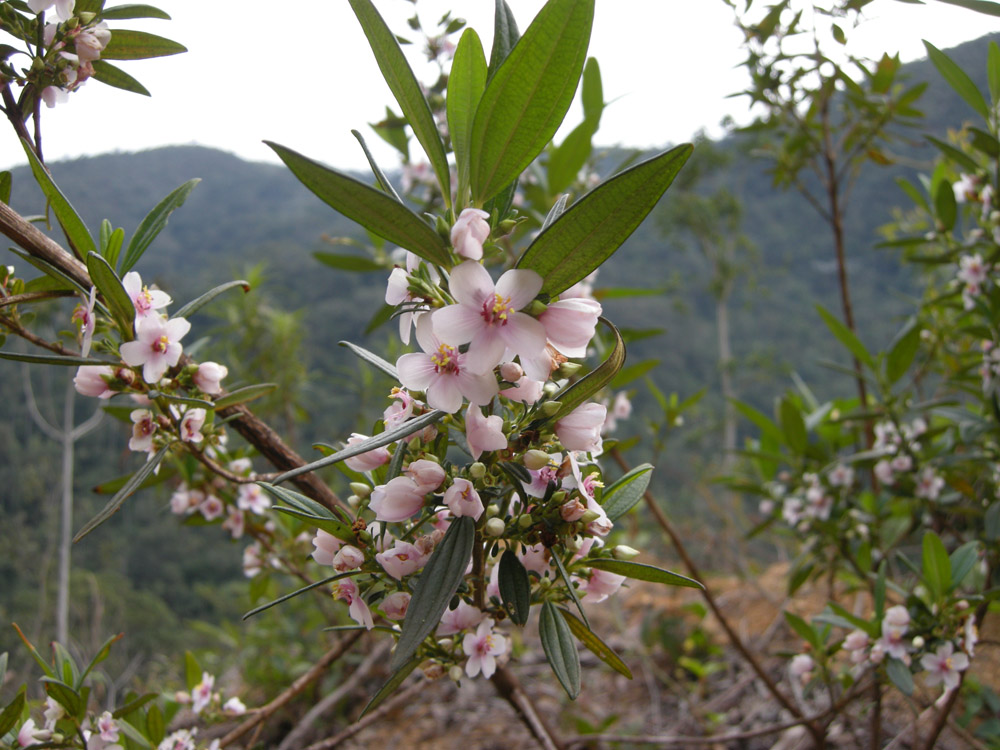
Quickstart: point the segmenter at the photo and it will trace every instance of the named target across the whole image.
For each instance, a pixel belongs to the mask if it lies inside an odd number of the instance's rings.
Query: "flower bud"
[[[451,680],[455,682],[460,682],[464,674],[463,668],[457,665],[453,665],[448,671],[448,675]]]
[[[572,551],[579,551],[581,548],[583,543],[581,538],[577,535],[574,535],[566,540],[565,546]]]
[[[536,299],[532,301],[532,302],[527,309],[528,314],[534,317],[537,317],[546,311],[547,305]]]
[[[371,493],[371,488],[367,483],[359,482],[351,482],[349,486],[353,494],[360,498],[367,498]]]
[[[585,525],[590,523],[596,520],[601,517],[597,511],[589,510],[583,514],[579,520]]]
[[[526,514],[519,517],[517,522],[519,527],[522,529],[527,529],[531,527],[534,523],[534,519],[529,515]]]
[[[96,16],[96,13],[90,12],[85,11],[78,14],[80,21],[83,25],[89,25],[93,21]]]
[[[556,371],[555,375],[560,378],[570,378],[582,369],[582,365],[579,363],[567,361],[562,363]]]
[[[549,465],[551,459],[548,453],[537,449],[533,449],[526,452],[523,457],[523,465],[530,470],[539,470]]]
[[[485,465],[481,462],[477,461],[469,466],[468,473],[474,479],[481,479],[486,475],[487,469]]]
[[[485,523],[485,532],[487,536],[498,538],[504,534],[506,526],[503,520],[496,517],[492,517]]]
[[[550,398],[556,394],[559,390],[559,386],[555,383],[550,381],[544,384],[542,391],[546,397]]]
[[[550,401],[546,401],[541,404],[540,409],[541,413],[546,417],[551,417],[556,415],[562,407],[562,402],[551,400]]]
[[[352,509],[356,509],[360,506],[361,498],[354,494],[347,497],[347,502]]]
[[[427,679],[434,680],[442,678],[447,673],[444,666],[440,664],[432,664],[424,667],[422,671]]]
[[[518,222],[514,219],[506,219],[498,224],[497,228],[494,232],[495,237],[501,237],[505,236],[514,230]]]
[[[614,558],[621,560],[630,560],[636,557],[640,554],[639,551],[626,545],[618,545],[611,550],[611,551]]]
[[[506,362],[500,366],[500,374],[504,381],[512,383],[517,383],[524,374],[522,367],[518,363],[512,362]]]
[[[922,649],[925,644],[925,640],[922,636],[917,636],[912,639],[912,646],[916,649]]]
[[[485,509],[486,517],[491,518],[497,516],[500,511],[499,505],[492,503]]]

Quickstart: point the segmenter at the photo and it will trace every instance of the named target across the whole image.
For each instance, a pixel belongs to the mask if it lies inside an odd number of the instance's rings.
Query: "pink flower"
[[[409,476],[397,476],[386,484],[376,486],[371,495],[370,507],[376,514],[376,520],[390,522],[398,522],[406,520],[418,512],[423,508],[425,492],[421,491],[418,485]]]
[[[490,678],[496,670],[496,656],[503,654],[507,648],[507,640],[501,635],[492,633],[493,619],[487,618],[482,621],[474,634],[470,633],[466,634],[463,640],[463,651],[469,657],[465,670],[467,675],[471,678],[482,672],[484,677]]]
[[[245,521],[244,512],[235,506],[227,506],[227,518],[222,522],[222,528],[230,532],[232,539],[239,539],[243,535],[245,528]]]
[[[584,298],[570,298],[551,303],[538,319],[543,324],[548,341],[560,352],[568,357],[577,358],[586,356],[587,347],[594,335],[599,316],[602,314],[602,307],[596,300]]]
[[[222,709],[225,714],[229,716],[240,716],[245,714],[247,709],[244,703],[237,697],[232,697],[223,704]]]
[[[404,541],[396,540],[392,548],[375,556],[376,560],[390,576],[398,580],[417,571],[425,563],[425,558],[414,545]]]
[[[111,37],[111,32],[106,22],[102,22],[84,29],[77,34],[74,41],[74,49],[82,62],[92,62],[100,58],[101,53],[107,45]]]
[[[339,550],[343,543],[337,538],[325,531],[321,530],[317,530],[312,542],[315,549],[312,555],[313,559],[318,563],[322,565],[333,565],[333,560],[334,556]]]
[[[192,709],[196,714],[200,713],[208,706],[211,701],[215,680],[214,676],[206,672],[203,672],[202,679],[192,690]]]
[[[426,459],[419,459],[410,463],[405,470],[405,475],[411,478],[417,486],[418,490],[425,494],[433,492],[439,488],[446,477],[446,473],[439,463]]]
[[[500,391],[500,395],[512,401],[517,401],[528,404],[534,404],[542,397],[544,382],[532,379],[526,375],[517,380],[514,387],[505,389]]]
[[[390,397],[397,400],[384,410],[383,415],[383,420],[386,430],[392,430],[399,426],[413,416],[413,411],[418,402],[404,389],[397,388],[393,388]]]
[[[936,475],[935,470],[931,467],[925,467],[921,472],[918,478],[915,490],[916,497],[934,501],[938,499],[941,491],[944,487],[945,483],[944,479]]]
[[[225,505],[219,498],[213,495],[208,495],[199,505],[197,509],[201,514],[205,520],[211,522],[221,517],[225,512]]]
[[[87,357],[90,351],[94,332],[96,324],[96,319],[94,315],[94,310],[96,299],[96,287],[91,287],[88,303],[86,307],[82,304],[77,305],[71,317],[72,320],[79,323],[82,335],[81,348],[81,357]]]
[[[257,575],[261,572],[263,565],[263,561],[261,555],[261,549],[259,543],[255,542],[243,550],[242,565],[245,577],[251,578]]]
[[[618,420],[624,420],[631,416],[632,410],[632,405],[625,391],[620,391],[615,394],[614,399],[608,412],[602,430],[602,434],[610,433],[616,430]]]
[[[365,560],[364,554],[360,549],[348,544],[343,544],[332,559],[332,565],[334,569],[340,572],[346,572],[352,570],[359,569]]]
[[[272,503],[270,499],[262,489],[257,484],[241,484],[237,491],[237,506],[242,510],[248,510],[258,515],[263,515],[266,510],[271,507]]]
[[[332,584],[334,598],[347,602],[349,606],[349,615],[359,624],[370,630],[374,627],[373,617],[367,604],[362,598],[356,583],[350,579],[343,579]]]
[[[797,678],[803,685],[809,682],[812,677],[812,673],[815,667],[815,661],[807,654],[797,654],[790,663],[789,670],[792,676]]]
[[[157,427],[152,414],[149,410],[137,409],[130,412],[130,418],[133,423],[132,436],[129,442],[129,448],[134,451],[141,452],[151,452],[153,448],[153,435],[156,431]]]
[[[455,517],[470,516],[478,521],[484,510],[483,503],[471,482],[462,478],[456,478],[453,483],[444,494],[443,501]]]
[[[854,630],[845,637],[843,644],[843,648],[850,653],[850,660],[855,664],[859,664],[867,659],[866,652],[870,639],[868,635],[864,632],[860,630]]]
[[[549,554],[547,549],[540,543],[530,546],[524,546],[518,554],[520,561],[527,570],[536,572],[540,576],[544,576],[549,568]]]
[[[466,364],[472,371],[480,373],[490,372],[502,359],[507,348],[522,358],[536,357],[544,351],[546,345],[545,330],[540,322],[520,310],[531,302],[541,289],[542,278],[532,270],[511,269],[502,275],[495,286],[487,270],[474,261],[466,261],[453,269],[450,281],[450,292],[457,302],[433,313],[434,331],[444,343],[455,347],[469,342]]]
[[[925,654],[921,659],[921,666],[928,671],[927,685],[935,685],[943,682],[946,691],[953,690],[958,687],[960,679],[959,673],[969,666],[968,656],[962,652],[954,653],[954,644],[948,640],[940,646],[934,654]]]
[[[114,377],[114,372],[111,367],[104,365],[84,365],[79,367],[74,380],[74,386],[77,392],[82,395],[107,399],[114,395],[114,391],[110,389],[109,383]]]
[[[109,711],[105,711],[98,719],[97,726],[100,738],[105,742],[110,743],[114,743],[118,741],[119,737],[119,729],[118,724],[114,719]]]
[[[58,86],[51,85],[44,88],[41,93],[42,99],[48,108],[53,108],[58,104],[62,104],[67,102],[69,97],[69,92]]]
[[[411,597],[410,593],[404,592],[395,592],[388,596],[383,600],[380,608],[382,613],[387,619],[396,620],[404,620]]]
[[[607,408],[603,405],[593,402],[589,402],[580,406],[555,423],[554,430],[565,448],[572,451],[584,451],[596,454],[600,452],[602,447],[601,430],[607,415]]]
[[[54,6],[56,14],[60,21],[67,21],[73,14],[75,0],[27,0],[27,4],[33,13],[38,14]]]
[[[199,443],[203,440],[201,429],[205,421],[207,411],[203,408],[191,408],[185,412],[180,425],[180,436],[183,441]]]
[[[183,349],[179,342],[191,328],[190,324],[185,318],[176,318],[166,321],[157,316],[138,318],[136,322],[136,340],[122,344],[120,350],[123,361],[133,367],[143,366],[143,378],[148,383],[155,384],[161,379],[167,370],[178,363]]]
[[[909,657],[904,636],[908,629],[910,617],[906,608],[900,604],[887,609],[881,625],[882,636],[878,642],[885,653],[892,657],[908,663]]]
[[[357,455],[344,460],[345,464],[354,471],[359,472],[366,472],[371,471],[389,462],[391,456],[387,448],[383,446]],[[349,447],[369,439],[369,436],[364,435],[357,433],[352,433],[351,437],[346,441],[346,446]]]
[[[222,391],[220,381],[228,375],[228,368],[223,365],[209,361],[201,363],[192,378],[196,387],[205,393],[211,395],[217,395]]]
[[[122,284],[132,301],[136,311],[136,318],[144,318],[158,315],[156,311],[169,305],[172,301],[171,297],[165,292],[158,290],[150,290],[147,286],[143,285],[139,274],[133,271],[126,274],[122,279]]]
[[[581,580],[580,590],[586,594],[589,601],[596,603],[603,601],[618,591],[626,577],[606,571],[592,568],[589,579]]]
[[[483,256],[483,242],[490,236],[489,215],[486,211],[473,208],[466,208],[461,213],[452,228],[450,234],[453,247],[458,255],[474,261],[480,260]]]
[[[444,308],[436,313],[422,315],[416,324],[416,338],[424,352],[404,354],[396,361],[400,382],[408,389],[426,391],[428,404],[432,407],[451,413],[458,411],[465,396],[473,404],[482,405],[489,403],[497,393],[498,387],[494,375],[488,371],[473,372],[469,365],[469,355],[460,353],[457,347],[444,343],[434,334],[432,319],[449,308]]]
[[[475,627],[483,621],[484,615],[481,610],[461,600],[456,608],[447,610],[442,616],[436,632],[438,636],[452,635],[461,631]]]
[[[491,451],[507,449],[508,444],[507,438],[503,430],[503,418],[496,415],[485,417],[477,406],[470,404],[467,409],[465,422],[466,438],[473,459],[478,460],[483,451]]]

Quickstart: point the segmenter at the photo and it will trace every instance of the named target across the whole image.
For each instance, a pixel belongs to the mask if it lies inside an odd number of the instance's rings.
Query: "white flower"
[[[28,6],[34,14],[40,13],[55,5],[56,14],[60,21],[66,21],[72,17],[75,3],[75,0],[27,0]]]
[[[953,690],[958,686],[960,679],[959,673],[969,666],[968,656],[963,652],[954,653],[954,644],[949,641],[941,645],[934,654],[925,654],[921,659],[921,666],[928,671],[927,684],[932,685],[943,683],[946,691]]]
[[[154,384],[158,382],[169,368],[177,365],[183,350],[179,342],[190,330],[190,324],[185,318],[176,318],[166,321],[157,316],[136,319],[136,340],[122,344],[120,350],[123,361],[133,367],[143,366],[143,378],[147,383]]]

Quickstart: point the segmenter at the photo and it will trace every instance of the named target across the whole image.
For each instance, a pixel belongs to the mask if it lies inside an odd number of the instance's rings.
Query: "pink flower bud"
[[[466,208],[461,213],[452,228],[451,233],[452,244],[457,254],[471,260],[480,260],[483,256],[483,242],[489,237],[490,229],[488,222],[489,214],[479,209],[471,208]]]

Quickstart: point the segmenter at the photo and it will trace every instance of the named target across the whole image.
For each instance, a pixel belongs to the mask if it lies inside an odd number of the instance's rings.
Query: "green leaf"
[[[575,128],[552,153],[547,164],[548,188],[551,195],[564,191],[572,184],[592,153],[592,138],[598,129],[604,106],[603,91],[597,59],[588,58],[583,72],[582,97],[584,112],[584,121]]]
[[[951,563],[944,544],[938,535],[931,530],[924,533],[923,541],[922,566],[923,578],[934,600],[937,601],[941,599],[950,587],[952,578]]]
[[[112,713],[112,717],[116,719],[126,717],[140,708],[159,697],[158,693],[147,693],[128,702],[124,705],[117,709]]]
[[[531,584],[526,570],[516,554],[511,549],[507,549],[502,555],[499,563],[498,584],[501,599],[508,611],[511,621],[520,626],[525,625],[529,617],[530,609]]]
[[[23,685],[10,704],[8,704],[0,714],[0,739],[17,724],[25,704],[25,693],[26,687]]]
[[[102,59],[92,61],[94,72],[92,77],[100,82],[115,88],[146,96],[151,96],[150,92],[136,79],[126,72]]]
[[[155,454],[134,474],[129,482],[117,493],[111,499],[102,510],[82,527],[73,538],[73,542],[76,543],[116,513],[127,498],[131,496],[154,471],[171,448],[173,444],[167,443]]]
[[[203,671],[196,658],[193,653],[189,651],[185,651],[185,680],[188,692],[192,690],[202,681]]]
[[[471,558],[475,534],[475,522],[470,516],[463,516],[453,520],[440,543],[436,546],[422,572],[407,609],[400,636],[390,662],[391,669],[398,670],[412,658],[425,638],[433,632],[463,579],[468,562]]]
[[[565,585],[566,591],[578,610],[585,624],[589,627],[589,622],[588,618],[568,572],[565,567],[560,556],[552,549],[551,560],[557,569]]]
[[[201,179],[192,179],[175,189],[156,205],[141,221],[129,243],[121,264],[120,273],[124,274],[136,264],[153,241],[167,224],[171,213],[184,203],[191,192],[199,183]]]
[[[622,368],[626,355],[625,346],[620,333],[614,325],[602,316],[600,320],[611,329],[615,339],[615,344],[607,359],[599,366],[582,379],[565,388],[556,395],[553,400],[559,401],[562,405],[553,419],[559,419],[565,416],[584,403],[609,383]]]
[[[309,527],[322,530],[344,541],[356,542],[355,536],[352,531],[350,526],[335,520],[315,516],[296,509],[282,506],[273,506],[272,510],[295,518],[301,521]]]
[[[995,16],[1000,16],[1000,4],[991,0],[937,0],[940,2],[953,5],[975,11],[983,14]],[[903,0],[907,2],[913,0]]]
[[[418,216],[390,196],[353,178],[317,163],[296,152],[274,143],[265,141],[278,155],[300,181],[319,198],[339,212],[385,240],[411,251],[425,260],[438,265],[450,265],[445,242],[436,231]]]
[[[1000,143],[995,136],[979,128],[970,127],[968,131],[971,136],[971,145],[976,149],[990,158],[995,160],[1000,154]]]
[[[767,436],[776,443],[784,442],[784,436],[782,432],[774,422],[761,412],[748,404],[737,400],[729,400],[733,405],[741,414],[752,422],[760,429],[763,434]]]
[[[808,445],[808,433],[801,413],[792,400],[786,397],[781,399],[779,406],[779,416],[785,442],[795,453],[800,455],[804,453]]]
[[[279,484],[301,474],[310,472],[341,461],[347,458],[390,444],[442,419],[446,413],[439,410],[433,410],[403,423],[400,427],[390,431],[386,431],[361,442],[352,445],[323,458],[292,470],[280,475],[273,480],[273,484]]]
[[[609,519],[613,522],[624,515],[640,501],[648,486],[651,479],[651,473],[654,467],[648,463],[637,466],[621,477],[603,491],[602,506]]]
[[[987,62],[988,84],[991,97],[994,104],[1000,102],[1000,48],[995,41],[991,41],[988,48],[988,58]],[[1000,9],[1000,4],[996,6]]]
[[[920,327],[916,319],[911,317],[897,335],[890,347],[886,360],[886,376],[890,385],[894,384],[906,373],[913,361],[919,349],[920,343]]]
[[[948,587],[949,591],[957,589],[979,559],[979,541],[969,541],[958,548],[950,555],[951,575],[950,583]]]
[[[646,360],[623,368],[615,377],[608,386],[613,389],[619,389],[639,378],[645,375],[658,366],[662,362],[659,360]]]
[[[400,202],[402,201],[389,180],[377,163],[367,146],[366,142],[361,133],[357,129],[352,129],[351,133],[355,136],[361,146],[376,179],[383,192]]]
[[[101,58],[108,60],[135,60],[166,56],[182,53],[187,51],[186,47],[174,41],[146,32],[122,29],[114,29],[110,40],[101,54]]]
[[[560,683],[570,698],[574,701],[580,692],[580,668],[579,655],[568,623],[559,613],[555,605],[550,601],[544,601],[541,610],[539,624],[539,635],[546,658]]]
[[[451,205],[450,172],[445,151],[432,113],[418,82],[397,42],[396,38],[370,0],[350,0],[350,4],[364,31],[383,76],[420,144],[424,148],[440,184],[446,207]]]
[[[520,36],[514,16],[505,0],[495,0],[494,34],[488,71],[487,80],[492,79],[497,70],[507,57],[518,41]]]
[[[394,366],[377,355],[359,346],[347,341],[340,341],[339,345],[347,348],[359,358],[367,362],[396,380],[398,380],[398,372]]]
[[[823,645],[820,637],[813,627],[808,624],[805,620],[791,612],[786,610],[783,614],[786,622],[794,632],[798,634],[801,638],[815,649],[821,649]]]
[[[169,21],[171,17],[165,12],[153,6],[144,4],[125,4],[103,9],[100,13],[101,18],[105,20],[122,20],[140,18],[155,18]]]
[[[979,171],[979,166],[973,158],[959,149],[937,138],[930,136],[924,136],[930,142],[949,159],[958,165],[964,170],[973,174]]]
[[[887,660],[886,667],[886,673],[891,682],[902,692],[906,695],[912,695],[914,691],[914,684],[912,674],[909,669],[901,660],[891,657]]]
[[[1000,501],[994,501],[989,506],[984,514],[984,536],[987,541],[993,542],[1000,539]]]
[[[599,64],[596,58],[588,58],[584,67],[582,83],[581,101],[585,120],[598,124],[605,108],[603,88]]]
[[[560,607],[559,611],[573,635],[586,647],[600,659],[625,677],[631,680],[633,677],[631,672],[623,660],[578,618],[568,610]]]
[[[948,84],[985,120],[990,120],[990,110],[978,89],[968,75],[944,53],[925,40],[923,42],[928,53],[928,57]],[[954,0],[952,4],[963,4]],[[988,5],[995,5],[993,2]]]
[[[612,558],[598,558],[598,559],[583,560],[583,564],[592,568],[603,570],[637,580],[641,580],[668,585],[704,589],[703,585],[693,579],[650,565],[628,561],[617,560]]]
[[[257,482],[259,486],[279,501],[283,502],[302,517],[327,521],[337,525],[332,529],[325,529],[330,533],[345,542],[355,543],[356,539],[350,524],[338,518],[330,509],[306,496],[293,490],[277,486],[264,482]]]
[[[52,180],[47,170],[38,159],[29,145],[22,138],[22,144],[35,179],[53,210],[71,246],[78,257],[84,258],[91,252],[98,251],[89,231],[83,221],[67,199]]]
[[[176,312],[172,317],[189,317],[198,311],[221,294],[231,289],[238,288],[242,288],[245,293],[249,292],[251,289],[250,283],[245,280],[234,280],[217,286],[193,300],[189,302]]]
[[[262,383],[243,387],[230,392],[216,399],[214,403],[216,409],[223,409],[240,404],[246,403],[262,397],[272,392],[278,387],[276,383]]]
[[[154,704],[147,713],[145,722],[146,726],[146,732],[153,747],[158,747],[165,737],[166,729],[166,723],[162,712],[159,706]]]
[[[949,231],[954,227],[958,214],[957,202],[951,182],[945,178],[937,182],[933,195],[935,212],[936,217],[943,230]]]
[[[10,171],[2,171],[0,174],[0,201],[9,205],[12,187],[12,175]]]
[[[58,365],[63,366],[100,365],[116,366],[122,364],[117,361],[104,360],[68,355],[42,354],[21,353],[10,351],[0,351],[0,359],[25,362],[32,364]]]
[[[550,0],[542,9],[489,81],[476,111],[471,137],[471,182],[473,199],[480,204],[491,198],[519,177],[555,134],[573,98],[584,64],[594,15],[594,0]]]
[[[361,571],[355,570],[336,574],[312,583],[255,608],[245,613],[241,618],[244,620],[309,591],[329,583],[345,578],[360,575]]]
[[[8,661],[8,652],[0,653],[0,684],[5,684],[5,679]],[[0,730],[0,737],[2,737],[5,732],[2,730]]]
[[[133,301],[123,286],[121,281],[108,261],[95,252],[89,252],[86,258],[86,263],[91,280],[97,288],[106,302],[124,341],[131,341],[134,337],[134,323],[136,311]]]
[[[108,262],[112,267],[116,267],[117,262],[124,239],[124,230],[121,228],[111,230],[111,224],[105,220],[102,224],[101,239],[101,254]],[[106,237],[104,230],[106,224],[109,231]]]
[[[470,140],[474,116],[486,85],[487,63],[480,39],[474,30],[470,28],[464,31],[456,49],[448,81],[447,98],[447,117],[450,136],[458,170],[459,190],[459,202],[463,200],[469,181],[471,145]]]
[[[817,305],[816,309],[832,333],[851,353],[858,361],[866,365],[870,369],[875,370],[875,363],[873,358],[855,334],[844,324],[821,306]]]
[[[86,297],[89,295],[89,288],[85,288],[75,279],[65,273],[59,268],[40,258],[37,258],[15,247],[8,247],[9,251],[16,255],[23,260],[41,271],[57,285],[55,288],[74,289],[78,291]]]
[[[353,272],[382,272],[386,270],[384,265],[368,257],[345,254],[339,254],[323,251],[313,252],[314,257],[322,263],[335,269]]]
[[[388,680],[386,681],[365,707],[361,713],[359,719],[382,703],[385,699],[395,691],[423,660],[422,658],[414,657],[395,670]]]
[[[124,633],[119,633],[108,638],[90,661],[78,679],[76,683],[75,687],[80,687],[86,677],[92,670],[95,666],[105,660],[109,655],[112,645],[123,637]]]
[[[551,225],[537,236],[518,261],[517,267],[537,271],[544,280],[542,293],[556,295],[586,277],[616,251],[640,224],[660,199],[692,152],[693,146],[682,145],[640,163],[609,179],[576,202]]]
[[[78,719],[85,708],[82,698],[78,692],[64,682],[55,678],[47,677],[43,677],[39,679],[44,685],[47,694],[62,706],[71,717]]]

